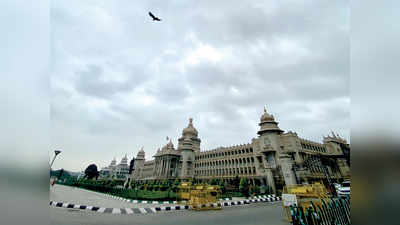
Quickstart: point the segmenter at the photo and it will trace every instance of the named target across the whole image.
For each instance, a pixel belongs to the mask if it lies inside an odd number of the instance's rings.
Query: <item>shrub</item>
[[[210,185],[217,185],[217,180],[214,178],[213,178],[209,181]]]
[[[240,181],[239,188],[240,191],[243,195],[248,196],[249,194],[249,186],[248,182],[246,178],[242,178]]]

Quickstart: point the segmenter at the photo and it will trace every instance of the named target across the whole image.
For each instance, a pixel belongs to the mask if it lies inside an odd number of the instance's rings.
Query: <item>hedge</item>
[[[73,179],[69,179],[64,183],[59,183],[64,185],[73,186],[98,192],[105,193],[129,199],[148,200],[153,200],[166,201],[177,200],[178,195],[177,190],[177,186],[174,184],[166,187],[165,183],[161,184],[133,184],[134,189],[127,189],[117,188],[118,185],[121,185],[121,181],[111,180],[88,180],[86,179],[77,181]],[[220,198],[241,197],[245,197],[243,192],[242,194],[239,190],[226,190],[221,194]],[[259,187],[252,191],[259,192]]]

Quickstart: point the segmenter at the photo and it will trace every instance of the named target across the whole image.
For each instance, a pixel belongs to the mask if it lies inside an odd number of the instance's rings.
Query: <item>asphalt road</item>
[[[91,191],[78,188],[61,185],[55,185],[50,188],[50,195],[49,197],[51,201],[76,204],[81,205],[85,205],[110,208],[142,208],[160,206],[170,206],[175,204],[168,204],[170,205],[163,204],[159,204],[155,205],[151,204],[136,203],[132,203],[119,200],[108,197],[103,194]]]
[[[74,210],[63,208],[50,207],[50,218],[51,224],[56,225],[123,225],[127,224],[132,225],[136,224],[141,225],[151,225],[155,224],[170,225],[225,225],[274,225],[290,225],[283,218],[283,214],[281,202],[267,203],[256,203],[248,205],[226,207],[221,210],[205,211],[192,211],[188,210],[178,211],[169,211],[143,215],[137,214],[128,215],[114,214],[107,214],[81,210]]]
[[[288,225],[289,223],[284,220],[281,202],[260,202],[247,205],[225,207],[221,210],[205,211],[192,211],[188,210],[174,211],[165,211],[152,214],[131,214],[129,215],[102,213],[85,210],[61,208],[50,206],[50,212],[51,224],[56,225],[99,225],[103,224],[112,225],[128,224],[149,225],[155,224],[170,225],[207,225],[222,224],[237,225],[241,224],[248,225]],[[102,194],[77,188],[59,185],[50,188],[50,200],[60,202],[112,208],[154,207],[156,205],[146,204],[137,204],[125,202],[107,197]]]

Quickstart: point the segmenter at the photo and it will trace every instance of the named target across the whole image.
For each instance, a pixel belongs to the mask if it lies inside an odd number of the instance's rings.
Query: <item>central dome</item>
[[[265,107],[264,108],[264,114],[261,116],[260,121],[261,123],[268,122],[275,122],[274,116],[273,115],[268,113]]]
[[[265,107],[264,108],[264,114],[261,116],[259,126],[260,126],[260,130],[257,133],[260,135],[267,132],[275,132],[282,133],[283,131],[278,127],[278,123],[275,120],[273,115],[268,113]]]
[[[193,119],[191,118],[189,118],[189,123],[187,127],[183,129],[182,134],[184,136],[193,136],[197,137],[198,133],[198,132],[193,126]]]

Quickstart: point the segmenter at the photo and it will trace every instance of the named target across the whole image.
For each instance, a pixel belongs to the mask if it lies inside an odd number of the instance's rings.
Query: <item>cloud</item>
[[[151,159],[157,148],[165,144],[165,137],[170,136],[176,142],[189,117],[193,117],[204,149],[250,142],[258,130],[258,123],[264,104],[274,114],[282,129],[297,131],[302,137],[321,142],[321,136],[333,129],[349,139],[349,14],[347,1],[273,1],[265,2],[243,1],[234,5],[228,1],[176,1],[165,3],[150,1],[117,1],[94,1],[84,2],[75,0],[66,2],[53,2],[52,11],[52,103],[51,108],[53,137],[52,142],[67,149],[60,166],[77,170],[83,169],[91,159],[104,167],[114,156],[121,157],[127,152],[130,158],[136,154],[140,146],[145,146],[146,158]],[[154,23],[147,14],[148,10],[162,18],[162,22]],[[78,160],[73,154],[83,155]]]

